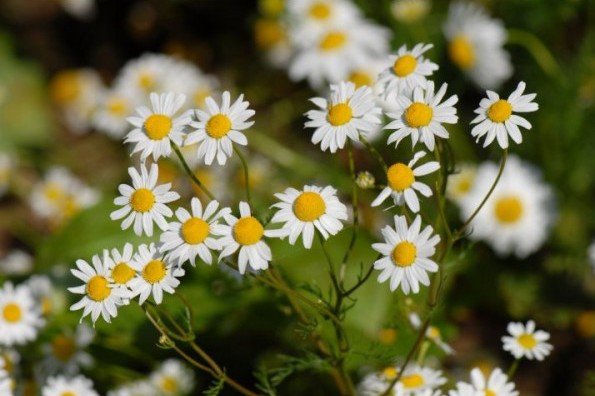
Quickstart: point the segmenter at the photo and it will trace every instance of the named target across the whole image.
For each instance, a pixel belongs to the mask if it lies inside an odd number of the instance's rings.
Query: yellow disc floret
[[[188,220],[182,225],[181,230],[182,237],[185,242],[193,245],[202,243],[208,237],[210,229],[209,224],[204,220],[199,218],[193,217]]]
[[[120,262],[115,265],[111,272],[111,276],[116,284],[125,284],[131,280],[135,276],[135,272],[128,264],[124,262]]]
[[[392,165],[387,172],[387,177],[388,183],[392,190],[399,192],[402,192],[410,187],[415,181],[415,177],[411,168],[405,164],[401,163],[397,163]]]
[[[401,379],[401,383],[402,383],[404,387],[409,389],[418,388],[424,385],[424,379],[421,375],[417,374],[413,374],[411,375],[403,376]]]
[[[293,209],[294,213],[299,220],[306,222],[311,222],[317,219],[325,213],[326,209],[326,205],[321,195],[315,192],[304,192],[298,196],[294,202]]]
[[[537,345],[537,341],[534,336],[534,335],[528,333],[524,333],[517,338],[518,343],[524,348],[527,349],[533,349]]]
[[[92,300],[98,302],[102,301],[106,299],[110,296],[111,292],[108,281],[104,276],[96,275],[91,278],[87,284],[86,289],[88,297]]]
[[[175,378],[174,378],[170,376],[166,376],[162,378],[161,383],[161,389],[169,394],[175,394],[178,390],[178,384]]]
[[[2,313],[4,320],[11,323],[15,323],[20,321],[22,317],[22,311],[19,305],[14,303],[9,303],[4,306]]]
[[[417,102],[414,102],[405,110],[404,117],[409,127],[416,128],[424,127],[430,124],[433,116],[433,109],[425,103]]]
[[[316,19],[321,20],[327,19],[330,15],[331,14],[331,10],[329,6],[323,2],[317,2],[312,5],[309,10],[309,14],[312,18]]]
[[[343,32],[333,31],[335,32],[330,32],[325,35],[319,44],[320,49],[324,51],[331,51],[339,49],[345,45],[347,41],[347,37]]]
[[[522,217],[523,211],[523,205],[521,201],[518,197],[512,196],[507,196],[497,199],[495,206],[495,215],[498,221],[505,224],[510,224],[515,223]]]
[[[279,22],[275,20],[269,19],[263,19],[256,22],[254,30],[255,40],[257,46],[262,49],[267,50],[272,48],[276,45],[284,41],[285,37],[285,32],[283,28]]]
[[[352,72],[349,76],[348,80],[353,83],[355,84],[356,88],[359,88],[363,86],[370,86],[374,83],[372,76],[370,76],[370,74],[363,71],[357,71],[357,70]]]
[[[231,121],[227,115],[221,114],[216,114],[211,117],[208,121],[206,125],[206,130],[207,134],[213,138],[219,139],[226,135],[230,131],[232,127]]]
[[[399,77],[405,77],[409,75],[414,72],[417,66],[417,60],[414,56],[406,54],[396,59],[393,65],[393,70],[395,74]]]
[[[142,276],[148,283],[153,284],[160,282],[166,275],[166,266],[164,262],[160,260],[156,259],[148,262],[144,267],[142,271]]]
[[[112,98],[106,103],[106,107],[109,113],[115,116],[119,117],[123,117],[127,115],[128,110],[128,106],[126,100],[119,98]]]
[[[140,188],[133,193],[130,199],[130,204],[134,211],[143,213],[150,211],[153,207],[155,203],[155,196],[151,190],[144,188]]]
[[[252,245],[260,241],[264,233],[264,229],[261,223],[255,218],[250,216],[251,217],[244,217],[239,219],[233,228],[233,235],[235,240],[241,245]]]
[[[171,130],[173,124],[171,118],[165,115],[159,114],[153,114],[146,119],[144,123],[144,129],[149,138],[153,140],[160,140],[164,138],[168,135]]]
[[[467,70],[471,68],[475,65],[475,52],[473,46],[470,42],[466,37],[461,35],[454,38],[449,44],[448,50],[451,60],[459,67],[464,70]]]
[[[344,103],[340,103],[330,107],[328,113],[328,121],[334,126],[339,126],[343,125],[347,123],[352,119],[353,113],[351,108],[348,104]]]
[[[407,267],[412,265],[415,261],[417,253],[417,249],[415,245],[408,241],[402,241],[395,246],[392,253],[392,257],[395,264],[401,267]]]
[[[383,375],[386,379],[391,380],[395,379],[396,378],[398,374],[398,370],[394,367],[390,366],[388,367],[386,367],[383,371]]]
[[[488,110],[487,114],[490,120],[496,123],[502,123],[509,119],[512,114],[512,106],[507,100],[501,99],[491,105]]]
[[[66,71],[58,74],[54,77],[50,85],[50,92],[52,97],[55,102],[62,105],[70,103],[76,100],[80,95],[82,90],[81,77],[78,71]]]

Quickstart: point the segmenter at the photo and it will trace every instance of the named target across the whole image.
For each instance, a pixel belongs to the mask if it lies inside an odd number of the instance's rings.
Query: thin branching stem
[[[190,178],[197,186],[200,190],[204,192],[211,200],[215,199],[214,195],[210,192],[206,186],[202,183],[190,168],[188,164],[184,158],[178,146],[172,142],[172,147],[178,158],[184,170]]]
[[[234,151],[238,156],[242,164],[243,169],[245,189],[246,199],[249,205],[251,203],[250,180],[249,173],[249,168],[246,160],[240,149],[239,149],[234,145],[233,147]]]

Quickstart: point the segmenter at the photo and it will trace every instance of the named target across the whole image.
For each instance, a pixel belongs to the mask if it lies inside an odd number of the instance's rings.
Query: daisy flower
[[[109,271],[101,259],[97,254],[92,257],[92,266],[84,260],[80,259],[76,261],[77,268],[70,270],[75,277],[84,282],[84,284],[76,287],[67,288],[71,293],[83,295],[81,299],[70,307],[71,311],[83,309],[83,313],[81,319],[90,314],[94,324],[101,314],[105,321],[109,323],[112,317],[117,317],[118,306],[127,304],[130,297],[128,291],[121,288],[114,287],[113,281],[110,277]]]
[[[239,250],[238,263],[238,270],[243,275],[248,264],[254,270],[268,269],[268,262],[272,260],[272,254],[270,249],[263,239],[264,237],[279,236],[272,230],[264,230],[264,227],[260,221],[252,216],[250,206],[245,202],[240,202],[239,207],[240,213],[240,217],[238,218],[231,214],[224,215],[226,225],[221,224],[214,227],[213,233],[222,236],[219,241],[223,248],[219,258],[220,261],[224,258],[229,256]]]
[[[448,41],[448,53],[453,63],[457,66],[478,86],[485,89],[492,89],[497,87],[505,80],[510,77],[513,71],[509,55],[503,48],[507,37],[506,30],[501,21],[491,18],[483,7],[475,3],[458,1],[451,3],[446,21],[443,28],[444,33]]]
[[[180,283],[178,278],[182,277],[185,273],[183,269],[172,264],[156,249],[154,242],[149,245],[140,245],[130,264],[137,273],[134,279],[130,281],[129,286],[131,290],[131,299],[139,295],[139,304],[143,304],[151,294],[156,304],[161,304],[163,297],[163,292],[173,294]]]
[[[305,128],[316,128],[312,137],[312,143],[321,145],[323,151],[329,149],[331,153],[343,148],[348,138],[354,141],[359,141],[360,133],[364,136],[376,129],[381,122],[380,118],[381,114],[380,108],[376,107],[371,88],[366,86],[356,89],[354,84],[342,82],[336,85],[331,85],[331,92],[329,100],[319,97],[310,99],[319,109],[307,111],[306,115],[310,119],[305,124]]]
[[[129,124],[126,118],[133,113],[134,109],[142,100],[129,90],[113,88],[104,92],[101,96],[99,100],[98,106],[93,116],[92,121],[94,127],[101,132],[114,139],[122,139],[128,130]]]
[[[86,20],[93,16],[95,12],[95,0],[59,0],[59,1],[66,12],[77,18],[81,19]]]
[[[133,116],[126,119],[135,128],[126,135],[124,142],[134,144],[131,154],[140,153],[141,160],[144,161],[150,154],[155,161],[161,157],[169,157],[171,154],[171,144],[182,145],[184,134],[184,128],[190,122],[190,118],[185,115],[174,117],[183,105],[186,99],[185,95],[170,92],[166,94],[161,94],[151,93],[150,98],[152,109],[142,106],[136,109],[138,116]]]
[[[233,154],[233,143],[245,146],[248,142],[246,137],[242,131],[252,126],[254,122],[249,120],[256,112],[249,108],[249,102],[243,100],[244,94],[240,95],[232,105],[229,91],[224,91],[220,107],[211,96],[205,99],[205,110],[197,109],[194,112],[196,119],[189,123],[191,131],[186,138],[185,144],[190,145],[199,143],[197,153],[198,160],[204,159],[206,165],[212,164],[216,156],[219,165],[224,165],[229,157]]]
[[[445,342],[443,341],[442,336],[440,331],[437,327],[429,325],[426,331],[426,337],[434,343],[447,354],[454,354],[453,348]],[[414,329],[419,330],[422,325],[421,319],[417,313],[413,312],[409,314],[409,320]]]
[[[265,51],[267,61],[273,66],[279,68],[285,68],[290,60],[294,50],[293,45],[288,36],[288,32],[287,27],[283,20],[275,18],[261,18],[254,23],[254,37],[256,45],[260,50]]]
[[[56,290],[51,280],[48,276],[35,274],[35,275],[30,276],[24,284],[28,286],[35,301],[41,308],[42,316],[46,317],[54,313],[60,312],[64,306],[63,289]]]
[[[127,62],[121,70],[115,82],[116,87],[132,91],[136,95],[140,97],[146,97],[150,92],[164,93],[172,74],[171,71],[176,70],[177,60],[167,55],[148,53]]]
[[[513,322],[509,323],[507,328],[509,335],[502,337],[503,349],[510,352],[517,360],[524,357],[531,360],[535,359],[540,361],[550,354],[553,348],[551,344],[546,341],[550,339],[550,334],[542,330],[535,330],[535,321],[529,320],[525,326],[521,323]]]
[[[403,23],[414,23],[419,21],[425,17],[429,13],[431,6],[431,2],[428,0],[394,0],[391,4],[391,13],[396,20]]]
[[[219,210],[219,202],[211,200],[204,210],[201,201],[195,197],[191,201],[191,212],[183,208],[178,208],[176,212],[176,216],[179,221],[170,221],[168,230],[161,235],[161,244],[159,248],[160,252],[168,254],[169,259],[178,261],[178,266],[189,260],[194,267],[197,255],[205,264],[212,264],[212,256],[211,251],[217,251],[221,249],[221,245],[218,240],[213,237],[213,227],[218,224],[220,218],[231,213],[231,208],[223,208]]]
[[[66,395],[71,396],[99,396],[97,392],[93,389],[93,385],[92,381],[82,376],[78,376],[68,380],[65,376],[59,376],[55,377],[49,377],[42,389],[42,396],[62,396]]]
[[[409,51],[406,45],[399,48],[396,55],[390,55],[390,66],[385,69],[380,75],[377,82],[383,87],[383,91],[387,93],[392,92],[398,95],[408,95],[417,87],[425,88],[427,81],[427,77],[431,76],[434,71],[438,70],[438,65],[424,58],[423,54],[434,46],[431,44],[418,43]]]
[[[133,167],[128,168],[128,172],[132,180],[132,186],[125,184],[120,184],[118,190],[122,195],[114,199],[114,204],[122,207],[111,213],[110,218],[113,220],[118,220],[124,218],[121,225],[122,230],[128,229],[134,222],[133,228],[136,235],[142,235],[143,231],[148,236],[152,236],[153,232],[153,222],[155,222],[161,230],[165,231],[169,227],[164,217],[170,217],[174,214],[167,204],[180,198],[178,192],[170,191],[171,183],[157,185],[158,171],[158,164],[152,164],[149,172],[145,164],[140,164],[140,173]]]
[[[457,95],[453,95],[441,103],[446,93],[447,84],[443,84],[438,91],[434,93],[434,82],[428,80],[425,89],[419,86],[414,88],[412,95],[397,94],[396,90],[388,94],[387,102],[391,104],[386,116],[393,120],[383,128],[396,131],[388,137],[387,144],[395,143],[396,147],[406,136],[411,136],[413,148],[421,140],[431,152],[435,149],[435,136],[446,139],[450,136],[443,124],[456,124],[458,120],[457,111],[454,106],[458,101]]]
[[[33,265],[33,257],[28,253],[21,250],[16,249],[11,251],[0,259],[0,274],[7,275],[23,275],[28,273],[32,271]]]
[[[158,391],[149,380],[140,380],[130,383],[129,383],[107,393],[107,396],[161,396]]]
[[[44,322],[41,316],[41,311],[40,307],[36,305],[30,290],[27,286],[21,285],[14,287],[11,282],[5,282],[0,290],[0,345],[6,346],[23,345],[34,340],[37,336],[39,329],[43,326]]]
[[[340,202],[337,196],[337,190],[330,186],[324,188],[305,185],[302,191],[292,188],[288,188],[282,193],[274,194],[281,202],[271,205],[278,210],[270,221],[274,223],[284,223],[282,228],[278,230],[280,237],[289,236],[289,243],[293,245],[301,234],[305,249],[311,248],[316,228],[326,240],[331,235],[336,235],[343,227],[341,220],[346,221],[348,218],[346,206]]]
[[[375,243],[371,247],[385,257],[383,257],[374,263],[374,268],[381,271],[378,280],[381,284],[390,279],[390,291],[395,291],[400,284],[402,291],[406,294],[419,292],[419,283],[428,286],[431,282],[426,272],[434,272],[438,271],[438,265],[431,259],[440,240],[440,235],[434,235],[432,226],[427,226],[421,231],[421,218],[418,214],[409,228],[405,216],[394,216],[395,228],[386,225],[381,231],[385,243]]]
[[[485,204],[470,224],[471,233],[470,238],[476,240],[484,240],[500,255],[514,254],[520,258],[525,257],[539,249],[547,237],[555,216],[555,211],[553,205],[553,194],[551,188],[543,183],[540,172],[514,155],[509,157],[499,182]],[[498,174],[498,166],[490,161],[479,166],[474,184],[468,195],[461,203],[461,217],[464,221],[469,218],[482,201],[492,185]]]
[[[524,113],[533,112],[538,110],[538,104],[533,101],[537,94],[527,94],[523,95],[526,85],[524,82],[520,82],[515,90],[509,95],[508,99],[501,99],[497,93],[491,91],[487,91],[487,98],[482,99],[480,103],[480,107],[475,110],[478,115],[470,124],[479,124],[474,126],[471,133],[478,141],[485,136],[484,147],[486,147],[496,139],[501,148],[505,149],[509,147],[508,136],[517,144],[522,143],[522,136],[519,126],[530,130],[532,125],[524,118],[514,113]]]
[[[110,278],[111,278],[116,286],[126,289],[135,276],[137,274],[131,264],[134,252],[132,244],[126,243],[121,252],[117,249],[112,249],[111,252],[104,251],[104,261],[109,273]]]
[[[42,349],[46,357],[42,363],[46,373],[54,374],[58,372],[68,375],[73,375],[78,373],[81,368],[89,368],[93,363],[93,357],[87,352],[84,349],[90,345],[95,336],[95,332],[92,328],[85,324],[79,324],[74,333],[71,331],[55,335],[49,343],[43,345]]]
[[[396,205],[402,205],[406,203],[410,210],[417,214],[420,208],[419,201],[416,192],[417,191],[427,198],[433,194],[431,188],[427,185],[416,180],[416,177],[427,175],[436,171],[441,167],[437,161],[431,161],[414,168],[417,161],[425,156],[426,152],[418,152],[408,164],[400,163],[395,163],[388,168],[386,176],[388,184],[371,204],[372,207],[379,206],[391,195]]]
[[[458,165],[457,171],[453,174],[449,175],[447,183],[446,196],[455,203],[460,204],[468,195],[474,185],[477,169],[477,165],[466,163]]]
[[[289,19],[293,24],[292,34],[296,42],[308,42],[330,26],[341,24],[349,24],[357,22],[361,20],[361,14],[359,10],[352,2],[343,0],[288,0],[286,6],[289,17]]]
[[[507,375],[498,368],[494,369],[487,380],[479,368],[474,368],[471,372],[471,383],[459,382],[456,385],[456,390],[452,390],[449,392],[449,396],[474,396],[478,395],[501,396],[518,396],[519,392],[515,390],[515,385],[513,382],[509,382]]]
[[[428,367],[425,367],[415,364],[408,366],[404,371],[398,383],[403,388],[403,395],[416,395],[427,390],[432,390],[446,383],[448,381],[442,375],[442,371],[432,369]],[[383,376],[389,383],[397,377],[399,371],[397,367],[389,367],[382,372]]]
[[[168,359],[159,366],[150,376],[150,382],[160,391],[163,396],[174,396],[188,394],[191,392],[194,386],[194,376],[193,371],[177,360],[173,359]]]

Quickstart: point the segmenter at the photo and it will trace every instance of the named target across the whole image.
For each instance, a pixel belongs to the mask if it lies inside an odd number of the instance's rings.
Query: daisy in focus
[[[293,188],[288,188],[282,193],[274,194],[281,201],[271,206],[279,209],[272,218],[271,223],[284,223],[277,235],[281,237],[289,236],[289,243],[293,245],[301,234],[305,249],[311,248],[316,229],[326,240],[331,235],[336,235],[343,227],[341,220],[346,221],[348,218],[346,206],[340,202],[333,187],[329,186],[323,188],[315,186],[304,186],[302,192]]]
[[[92,356],[84,350],[91,344],[95,336],[95,332],[92,328],[85,324],[79,324],[74,333],[70,331],[55,335],[50,342],[41,346],[46,357],[42,363],[45,369],[46,373],[55,374],[59,372],[68,375],[74,375],[78,373],[81,368],[88,368],[92,366],[94,360]]]
[[[507,328],[509,335],[502,337],[503,349],[511,353],[516,359],[525,358],[532,360],[535,359],[541,361],[553,351],[553,346],[547,342],[550,338],[550,334],[542,330],[536,330],[534,321],[530,320],[525,324],[515,322],[509,323]]]
[[[395,204],[399,206],[405,204],[415,213],[419,212],[420,206],[416,191],[427,197],[432,196],[432,190],[427,184],[417,181],[416,177],[424,176],[437,171],[440,167],[439,163],[435,161],[431,161],[414,168],[417,161],[425,156],[426,152],[418,152],[408,164],[400,163],[395,163],[388,168],[386,176],[388,184],[371,204],[372,207],[379,206],[391,195]]]
[[[501,148],[506,149],[509,145],[508,136],[519,145],[522,141],[522,136],[519,126],[530,130],[532,125],[524,118],[514,113],[525,113],[537,111],[539,107],[537,103],[533,102],[537,94],[523,94],[526,86],[525,82],[520,82],[515,90],[509,95],[508,99],[501,99],[497,93],[491,91],[487,91],[487,98],[482,99],[480,103],[480,107],[474,111],[479,115],[471,121],[471,124],[479,124],[473,127],[471,134],[478,141],[485,136],[483,147],[486,147],[496,139]]]
[[[224,218],[227,225],[219,224],[214,230],[214,234],[222,236],[219,241],[223,248],[219,257],[219,261],[233,254],[239,250],[238,261],[238,270],[240,274],[244,274],[248,265],[254,270],[262,270],[267,269],[272,257],[271,250],[264,240],[264,237],[273,237],[278,236],[274,230],[265,230],[263,225],[259,220],[252,216],[250,206],[245,202],[240,202],[239,207],[240,213],[240,217],[238,218],[231,214],[224,215]]]
[[[453,174],[449,175],[447,184],[446,195],[449,199],[458,204],[460,204],[468,195],[474,184],[477,170],[477,166],[469,163],[463,163],[458,166],[456,172]]]
[[[429,325],[426,331],[426,337],[434,343],[447,354],[454,354],[453,348],[445,342],[443,341],[442,336],[440,331],[437,327]],[[409,320],[414,329],[419,330],[422,325],[421,319],[417,313],[413,312],[409,314]]]
[[[497,368],[493,370],[487,380],[482,372],[479,368],[474,368],[471,372],[471,383],[459,382],[456,385],[456,390],[449,391],[449,396],[475,396],[479,395],[500,396],[518,396],[519,392],[515,390],[515,384],[509,381],[508,377],[501,369]]]
[[[159,395],[168,396],[189,395],[194,386],[194,375],[192,370],[187,367],[180,361],[173,359],[168,359],[161,364],[150,376],[150,381],[155,388],[159,390]]]
[[[122,230],[128,229],[132,225],[136,235],[142,235],[143,231],[148,236],[152,236],[153,232],[153,223],[156,223],[160,229],[164,231],[168,229],[168,224],[165,218],[173,215],[172,211],[166,204],[170,203],[180,198],[178,192],[170,191],[171,183],[157,185],[158,173],[158,164],[152,164],[149,172],[145,164],[140,164],[140,173],[133,167],[128,168],[128,172],[132,180],[132,186],[125,184],[121,184],[118,188],[121,195],[114,199],[114,204],[122,207],[110,213],[110,219],[115,220],[123,219],[121,226]]]
[[[109,271],[109,274],[115,285],[126,290],[129,285],[131,280],[135,277],[136,273],[131,264],[134,252],[132,244],[126,243],[124,246],[122,252],[114,248],[110,252],[104,251],[104,261],[106,266]]]
[[[41,308],[37,306],[29,288],[23,285],[15,286],[9,282],[5,282],[0,290],[0,345],[4,346],[23,345],[36,339],[39,330],[44,324],[41,314]]]
[[[456,124],[458,120],[457,111],[454,106],[458,101],[457,95],[453,95],[441,103],[446,94],[447,84],[443,84],[438,91],[434,93],[434,81],[428,81],[425,88],[419,86],[414,89],[412,95],[397,94],[397,91],[393,91],[386,96],[390,107],[386,115],[393,120],[383,128],[396,131],[388,137],[387,144],[395,143],[396,147],[406,137],[411,136],[413,148],[420,141],[424,143],[429,150],[433,152],[435,145],[435,137],[449,139],[449,134],[443,124]]]
[[[354,84],[342,82],[336,85],[331,85],[331,92],[328,100],[319,97],[310,99],[320,110],[310,110],[306,114],[309,119],[305,124],[305,128],[316,128],[312,137],[312,143],[321,145],[323,151],[329,150],[333,154],[339,149],[343,149],[348,138],[354,141],[360,141],[360,134],[365,137],[369,133],[377,129],[380,123],[381,109],[376,107],[371,88],[366,86],[356,89]]]
[[[65,376],[49,377],[46,383],[43,387],[41,392],[42,396],[99,396],[99,394],[94,390],[92,381],[82,376],[78,376],[68,380]]]
[[[194,113],[196,119],[190,122],[190,130],[185,141],[185,145],[198,144],[197,155],[198,160],[204,160],[205,165],[211,165],[216,157],[218,165],[225,165],[227,159],[233,155],[233,143],[246,146],[248,142],[246,137],[242,131],[252,126],[254,122],[249,120],[256,112],[249,108],[249,102],[243,100],[243,93],[232,104],[230,93],[226,90],[222,95],[222,101],[220,107],[211,96],[206,98],[204,110],[196,109]]]
[[[118,306],[128,304],[129,292],[121,288],[114,287],[113,281],[110,277],[109,270],[97,254],[92,257],[92,266],[84,260],[80,259],[76,261],[77,268],[71,270],[72,274],[85,284],[67,289],[72,293],[84,296],[79,301],[70,307],[71,311],[83,309],[81,320],[89,314],[94,324],[101,315],[108,324],[112,317],[117,317]]]
[[[169,223],[168,230],[161,235],[161,244],[159,248],[160,252],[168,255],[169,259],[178,261],[178,266],[189,260],[194,267],[197,255],[206,264],[212,264],[212,255],[211,251],[216,251],[221,250],[221,245],[219,241],[213,237],[213,227],[217,225],[222,217],[231,213],[231,208],[223,208],[219,209],[219,203],[214,200],[210,201],[204,210],[201,201],[195,197],[191,201],[191,212],[183,208],[178,208],[176,212],[177,221],[173,221]]]
[[[424,395],[433,396],[435,389],[446,383],[446,378],[443,377],[441,371],[421,366],[416,364],[412,364],[406,368],[401,378],[395,385],[390,395],[397,396],[415,396]],[[380,396],[386,391],[392,381],[397,378],[399,372],[399,368],[394,366],[389,366],[381,372],[368,375],[362,381],[358,387],[358,395],[367,396]]]
[[[427,286],[431,283],[427,273],[438,271],[438,265],[431,259],[436,250],[436,246],[440,241],[440,235],[434,235],[432,226],[426,226],[421,232],[421,218],[418,214],[409,228],[405,216],[394,216],[395,229],[388,225],[381,230],[385,243],[375,243],[371,247],[383,256],[374,263],[374,268],[381,271],[378,280],[380,284],[390,279],[390,288],[393,292],[400,286],[404,294],[415,293],[419,293],[419,284]]]

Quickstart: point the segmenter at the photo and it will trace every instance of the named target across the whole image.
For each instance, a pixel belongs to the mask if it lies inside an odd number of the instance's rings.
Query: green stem
[[[521,359],[515,359],[514,361],[509,368],[507,372],[507,377],[508,375],[509,380],[512,380],[519,366]]]
[[[177,145],[172,142],[172,147],[178,158],[181,163],[184,170],[191,179],[211,200],[215,200],[214,196],[195,175],[190,168],[188,164],[184,158]]]
[[[249,170],[247,162],[244,156],[238,148],[234,145],[233,147],[234,151],[238,156],[242,164],[244,176],[246,197],[248,204],[251,204],[250,181],[249,174]]]
[[[358,197],[358,188],[356,183],[355,166],[353,153],[353,149],[351,141],[348,141],[348,145],[349,167],[352,180],[352,200],[353,222],[353,229],[350,242],[343,258],[339,272],[339,276],[341,287],[343,284],[347,263],[352,252],[355,246],[359,229],[359,220]]]
[[[360,140],[364,145],[369,152],[370,152],[383,168],[383,169],[385,173],[388,171],[388,167],[383,157],[370,142],[364,137],[360,134]]]

